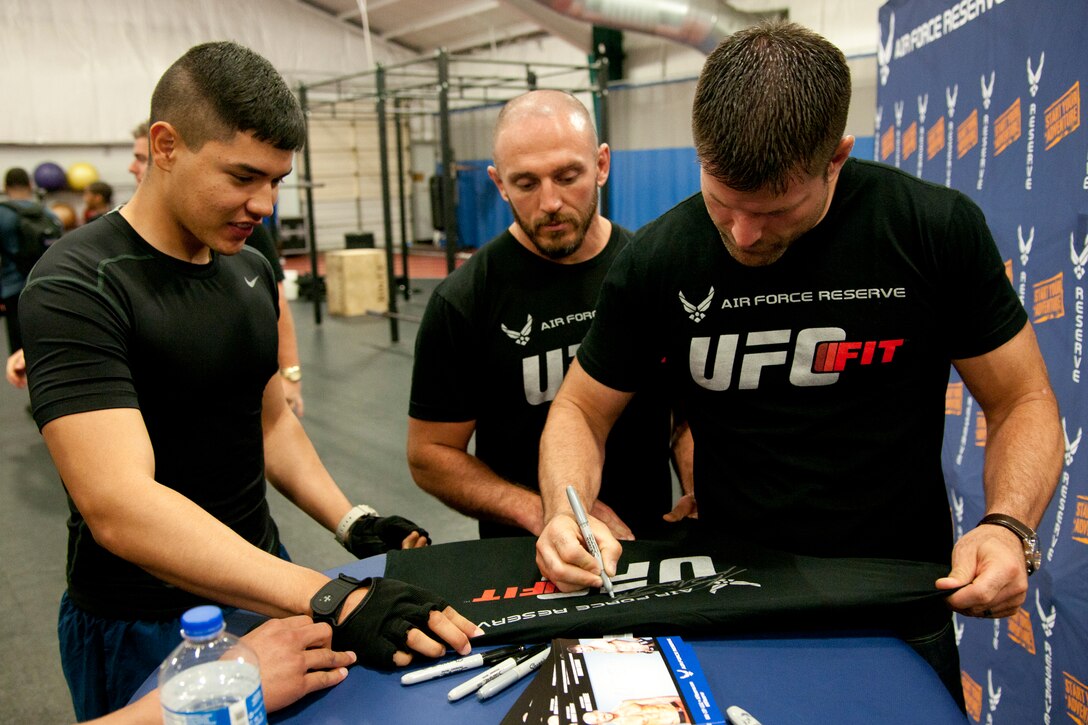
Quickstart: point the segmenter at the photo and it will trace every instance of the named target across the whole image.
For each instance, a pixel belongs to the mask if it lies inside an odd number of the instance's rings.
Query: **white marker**
[[[495,679],[483,685],[477,693],[477,698],[482,701],[492,697],[537,669],[547,660],[551,649],[549,645],[529,659],[519,664],[514,668],[502,674]]]
[[[531,658],[547,647],[547,645],[538,645],[517,656],[511,656],[482,673],[473,677],[450,690],[448,694],[448,701],[454,702],[478,690],[485,684],[495,679],[501,675],[515,668],[518,664]]]
[[[519,653],[526,649],[526,645],[513,645],[475,654],[447,662],[413,671],[401,676],[401,685],[411,685],[471,669],[494,664]]]
[[[589,525],[587,514],[578,496],[577,492],[573,486],[568,486],[566,490],[567,496],[573,512],[589,551],[595,558],[600,567],[600,575],[605,590],[611,598],[615,597],[612,583],[605,571],[603,559],[596,540]]]
[[[734,725],[761,725],[760,722],[746,711],[738,706],[731,706],[726,709],[726,714],[730,722]]]

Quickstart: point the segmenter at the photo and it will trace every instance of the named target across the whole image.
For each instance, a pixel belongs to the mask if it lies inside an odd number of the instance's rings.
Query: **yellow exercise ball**
[[[69,167],[67,174],[68,185],[73,190],[78,191],[82,191],[90,184],[99,179],[98,173],[94,166],[85,162],[78,162]]]

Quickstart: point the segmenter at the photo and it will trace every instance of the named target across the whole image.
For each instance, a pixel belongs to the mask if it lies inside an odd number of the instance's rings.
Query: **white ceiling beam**
[[[401,1],[399,0],[367,0],[366,5],[368,13],[374,11],[393,5]],[[362,17],[360,10],[357,5],[356,7],[343,11],[336,15],[337,20],[345,20]]]
[[[398,37],[494,10],[499,8],[500,4],[497,0],[484,0],[479,2],[457,6],[446,12],[429,15],[426,19],[419,20],[399,27],[385,29],[381,36],[388,39]]]
[[[503,0],[503,4],[516,9],[551,35],[562,39],[587,54],[592,52],[592,24],[565,16],[541,4],[535,0]]]
[[[508,40],[541,32],[542,28],[534,22],[521,22],[510,25],[506,25],[501,28],[491,28],[472,35],[459,37],[455,44],[447,44],[446,49],[451,53],[458,53],[465,50],[486,46],[496,43],[501,44]]]

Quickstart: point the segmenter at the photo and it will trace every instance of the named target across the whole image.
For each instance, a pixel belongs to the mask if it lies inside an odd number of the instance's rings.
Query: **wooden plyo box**
[[[388,288],[385,265],[385,255],[383,250],[371,249],[346,249],[326,253],[326,286],[329,313],[333,315],[352,316],[363,315],[369,310],[383,312],[388,309]]]

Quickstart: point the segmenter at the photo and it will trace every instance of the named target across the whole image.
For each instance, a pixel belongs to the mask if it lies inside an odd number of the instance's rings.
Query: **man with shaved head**
[[[439,285],[429,301],[417,339],[410,407],[408,459],[416,484],[453,508],[479,520],[480,537],[540,534],[544,521],[537,480],[538,442],[553,397],[595,313],[595,303],[602,281],[614,258],[630,241],[629,233],[598,213],[598,190],[608,181],[610,148],[599,142],[589,113],[577,98],[563,92],[540,89],[512,99],[500,111],[493,134],[493,164],[487,173],[513,212],[514,222]],[[592,511],[620,538],[646,537],[671,507],[670,412],[660,397],[652,393],[640,396],[608,438],[602,491]],[[690,511],[691,498],[668,516],[672,521]],[[475,456],[468,452],[469,441],[476,433]],[[678,449],[691,440],[681,435]]]

